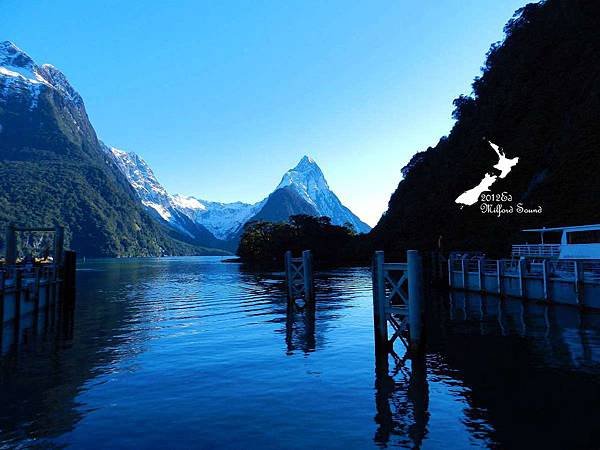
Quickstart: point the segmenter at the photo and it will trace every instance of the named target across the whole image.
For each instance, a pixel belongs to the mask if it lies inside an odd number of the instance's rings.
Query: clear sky
[[[346,205],[371,225],[375,225],[402,176],[400,171],[414,153],[434,144],[451,129],[452,99],[469,92],[491,43],[503,38],[502,28],[516,10],[527,2],[520,0],[495,0],[291,1],[170,1],[60,0],[44,1],[0,0],[0,40],[12,40],[39,63],[50,63],[61,69],[84,98],[89,116],[100,138],[110,145],[140,154],[149,163],[168,191],[216,201],[259,201],[277,185],[282,175],[307,153],[321,166],[332,189]]]

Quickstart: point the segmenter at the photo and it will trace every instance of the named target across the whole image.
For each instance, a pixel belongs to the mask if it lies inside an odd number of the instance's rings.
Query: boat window
[[[562,232],[552,231],[545,231],[543,234],[543,238],[544,244],[560,244],[561,242]],[[524,238],[520,241],[529,244],[541,244],[541,233],[523,233]]]
[[[579,244],[600,243],[600,230],[588,230],[586,231],[567,232],[567,242],[570,244]]]

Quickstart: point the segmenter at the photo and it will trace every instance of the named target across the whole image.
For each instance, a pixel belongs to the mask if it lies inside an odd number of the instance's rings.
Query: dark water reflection
[[[6,345],[0,358],[0,447],[69,446],[88,448],[359,448],[386,447],[460,448],[471,447],[512,448],[557,448],[598,447],[600,348],[600,316],[566,308],[553,308],[474,295],[429,293],[427,354],[421,359],[389,359],[389,369],[376,362],[373,345],[370,273],[365,269],[347,269],[320,273],[317,279],[317,308],[288,308],[281,274],[255,272],[214,258],[179,258],[88,262],[78,272],[77,304],[74,319],[21,329],[18,344]]]

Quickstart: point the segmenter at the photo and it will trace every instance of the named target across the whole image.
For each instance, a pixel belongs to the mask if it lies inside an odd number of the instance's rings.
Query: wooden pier
[[[373,303],[376,353],[392,351],[394,342],[398,339],[415,354],[422,349],[423,339],[423,325],[422,321],[423,305],[423,279],[422,258],[418,251],[408,250],[406,263],[386,263],[383,250],[375,252],[372,269],[373,285]],[[388,339],[388,324],[395,330],[392,337]]]
[[[449,288],[522,298],[561,304],[567,304],[590,308],[600,308],[600,261],[585,261],[550,259],[532,259],[528,258],[493,260],[482,258],[463,259],[449,258],[448,263]]]
[[[0,267],[0,324],[16,320],[28,315],[37,315],[39,311],[47,311],[56,307],[60,299],[64,304],[71,305],[74,300],[76,258],[75,252],[63,250],[64,240],[64,231],[62,227],[48,228],[18,228],[13,225],[8,225],[6,233],[5,248],[5,262]],[[44,263],[36,263],[32,261],[17,262],[16,237],[17,232],[49,232],[54,233],[54,251],[52,261]]]
[[[288,290],[288,301],[294,303],[301,298],[307,306],[314,304],[314,291],[313,262],[311,250],[304,250],[301,257],[294,258],[291,251],[285,252],[285,271]]]

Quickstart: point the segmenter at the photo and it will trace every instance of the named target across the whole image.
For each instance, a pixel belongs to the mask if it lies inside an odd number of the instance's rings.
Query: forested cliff
[[[474,80],[472,94],[455,99],[455,124],[449,135],[440,139],[436,146],[416,154],[403,170],[403,179],[389,201],[389,207],[371,234],[374,249],[383,248],[392,253],[399,253],[407,248],[435,249],[440,241],[444,250],[476,249],[498,254],[508,252],[510,243],[519,239],[518,230],[530,227],[590,224],[600,221],[600,2],[587,0],[549,0],[521,8],[507,24],[503,42],[492,45],[480,76]],[[461,208],[455,201],[459,195],[478,185],[487,172],[498,178],[487,194],[503,194],[513,197],[511,201],[478,202]],[[499,159],[487,141],[500,145],[508,158],[520,158],[505,179],[499,176],[499,171],[493,168]],[[498,203],[506,212],[497,214]],[[519,212],[519,204],[525,209],[531,212]]]

